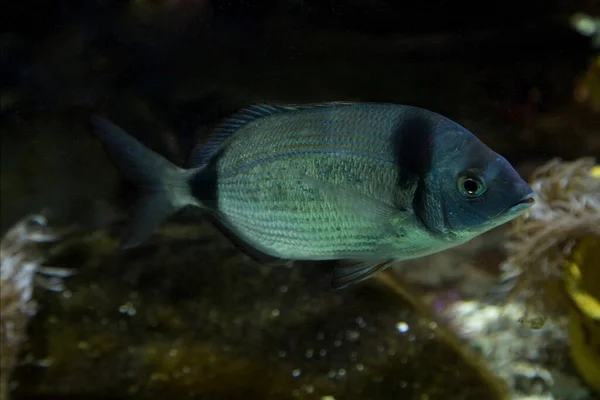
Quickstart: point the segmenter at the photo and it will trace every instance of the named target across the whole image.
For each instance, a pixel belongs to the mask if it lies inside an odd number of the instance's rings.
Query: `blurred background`
[[[174,162],[183,164],[194,146],[219,121],[241,107],[260,102],[289,103],[354,100],[409,104],[431,109],[461,123],[504,156],[525,176],[554,156],[569,160],[587,156],[600,157],[600,2],[596,0],[506,0],[501,2],[354,0],[51,0],[6,0],[0,6],[0,230],[2,234],[26,215],[45,210],[57,225],[77,225],[93,231],[120,222],[133,195],[90,132],[89,117],[96,113],[107,117]],[[123,255],[103,239],[86,245],[86,250],[57,261],[56,265],[80,270],[65,292],[37,294],[41,309],[34,319],[12,387],[17,399],[156,399],[167,394],[179,399],[462,399],[504,398],[593,399],[593,395],[565,356],[564,327],[554,327],[537,338],[504,320],[496,309],[494,329],[479,321],[479,351],[485,352],[491,332],[504,339],[493,346],[519,341],[522,353],[537,340],[554,344],[556,349],[521,356],[497,355],[495,367],[507,389],[469,357],[451,334],[434,333],[437,326],[396,283],[369,284],[340,293],[328,293],[327,277],[316,268],[274,270],[257,266],[242,255],[232,255],[232,247],[212,228],[177,217],[145,247]],[[474,296],[493,280],[505,255],[501,228],[454,251],[410,262],[404,278],[435,294],[422,304],[445,306],[459,298]],[[412,336],[396,337],[408,329]]]

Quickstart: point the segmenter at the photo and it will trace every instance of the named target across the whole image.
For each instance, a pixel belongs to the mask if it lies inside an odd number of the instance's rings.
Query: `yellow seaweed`
[[[575,249],[571,258],[566,264],[565,273],[565,287],[572,302],[569,314],[569,328],[570,350],[573,361],[582,376],[595,390],[600,391],[600,262],[600,239],[590,236],[582,239]]]

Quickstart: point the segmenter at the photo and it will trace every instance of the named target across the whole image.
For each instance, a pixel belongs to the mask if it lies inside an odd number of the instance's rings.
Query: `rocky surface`
[[[276,399],[297,398],[378,399],[396,397],[411,399],[505,399],[504,385],[447,330],[433,321],[420,305],[407,299],[390,280],[390,274],[344,291],[330,291],[328,268],[313,265],[273,268],[258,266],[234,250],[230,244],[207,226],[169,225],[145,245],[132,251],[114,253],[114,241],[98,234],[84,244],[52,262],[56,264],[79,264],[77,274],[65,283],[67,290],[61,293],[40,293],[38,298],[43,307],[32,321],[28,349],[31,362],[17,371],[14,399],[61,398],[118,398],[155,399],[166,395],[182,399]]]

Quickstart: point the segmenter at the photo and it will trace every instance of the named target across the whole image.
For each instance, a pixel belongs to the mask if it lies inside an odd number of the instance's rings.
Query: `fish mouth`
[[[527,204],[531,207],[534,203],[535,205],[535,197],[533,193],[530,194],[526,196],[514,205],[523,205]]]
[[[522,211],[533,206],[536,202],[534,193],[529,193],[529,194],[525,196],[516,203],[507,209],[508,212],[513,213]]]

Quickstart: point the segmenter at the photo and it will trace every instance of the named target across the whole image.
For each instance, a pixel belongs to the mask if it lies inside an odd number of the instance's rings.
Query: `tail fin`
[[[94,116],[91,120],[95,133],[103,143],[108,154],[124,176],[128,180],[139,188],[140,194],[134,217],[129,226],[122,244],[123,248],[130,248],[136,246],[148,238],[154,229],[165,219],[187,205],[196,203],[192,195],[188,181],[192,170],[185,170],[178,167],[161,156],[143,145],[124,131],[103,118]]]

